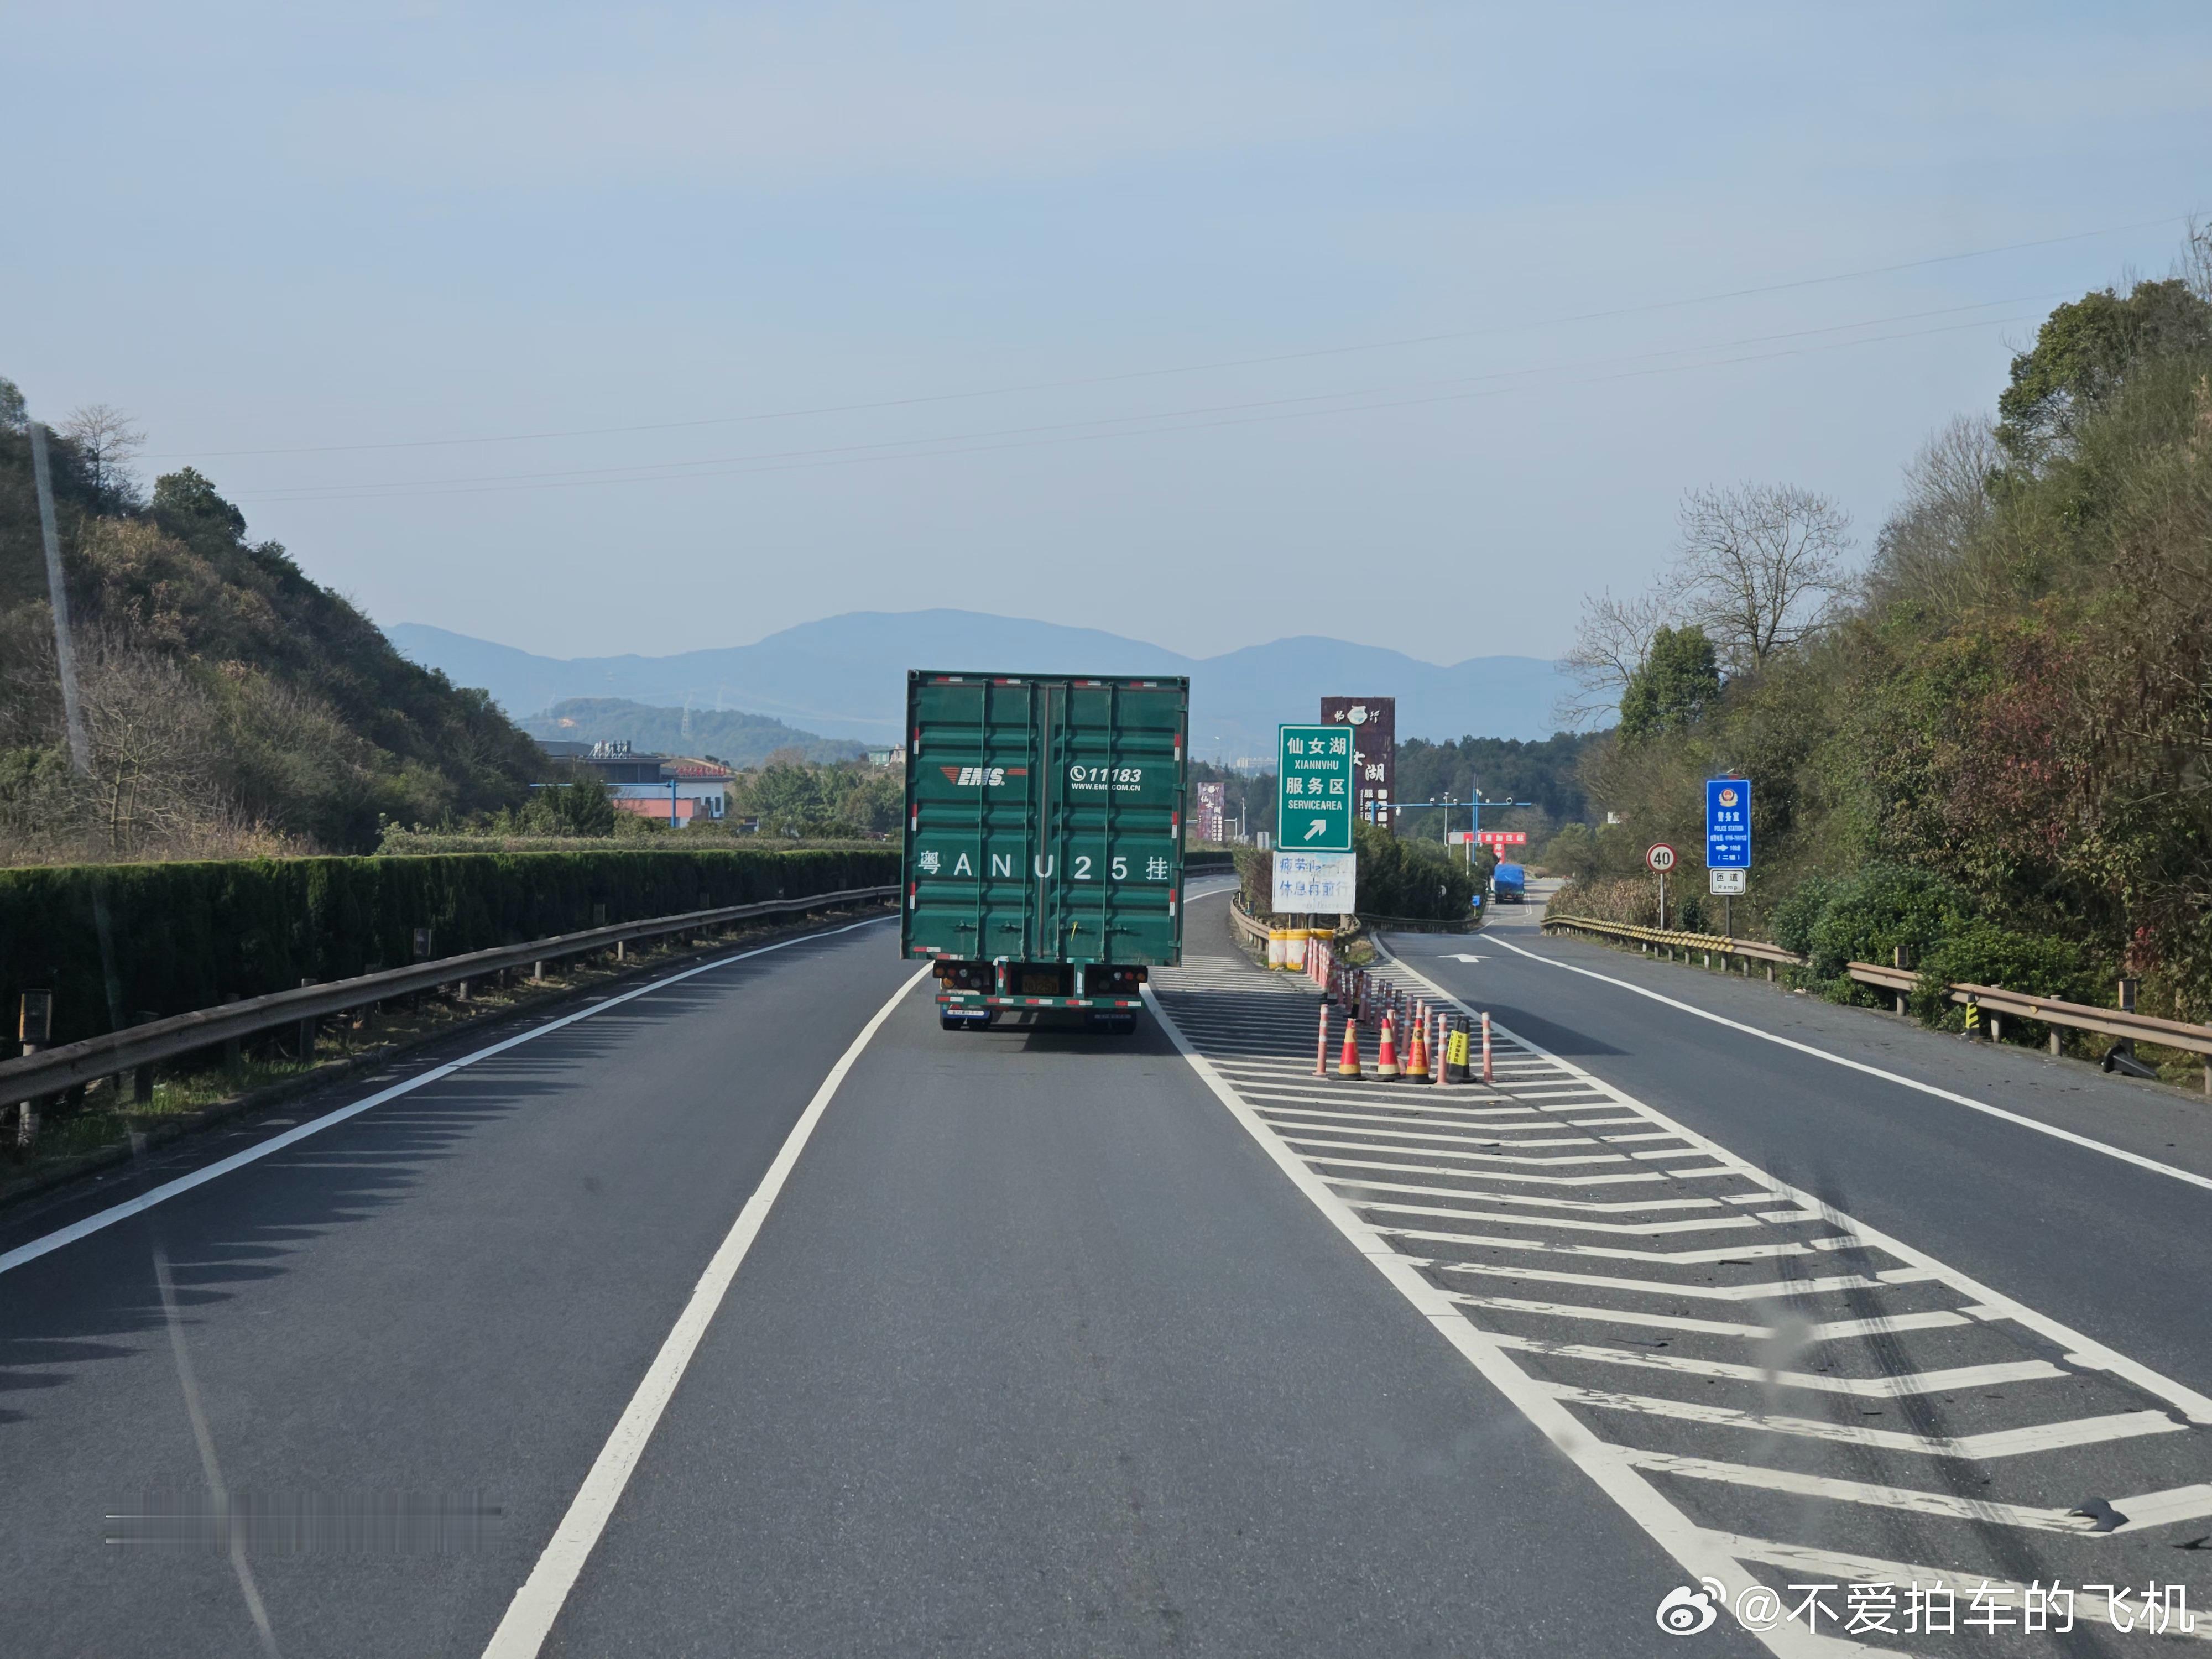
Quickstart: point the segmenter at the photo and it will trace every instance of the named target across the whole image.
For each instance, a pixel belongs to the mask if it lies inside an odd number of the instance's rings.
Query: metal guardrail
[[[410,994],[529,966],[537,974],[547,962],[621,945],[629,941],[700,930],[757,917],[793,914],[898,896],[900,885],[892,884],[696,911],[608,926],[252,998],[172,1017],[0,1062],[0,1107],[32,1100],[90,1081],[227,1042]]]
[[[1997,1020],[2008,1017],[2034,1020],[2045,1025],[2087,1030],[2207,1056],[2207,1092],[2212,1094],[2212,1027],[2145,1016],[2127,1010],[2102,1008],[1984,985],[1955,982],[1944,988],[1948,1001],[1975,1007],[1991,1018],[1993,1036],[2002,1032]],[[1612,923],[1570,915],[1546,916],[1544,931],[1563,931],[1681,950],[1733,955],[1776,964],[1805,966],[1806,957],[1764,942]],[[1845,971],[1854,981],[1888,990],[1902,997],[1920,988],[1923,978],[1910,969],[1851,961]]]
[[[1571,915],[1555,916],[1547,914],[1540,926],[1547,932],[1561,929],[1665,947],[1734,955],[1778,965],[1803,965],[1805,957],[1762,941],[1604,922]],[[1907,988],[1916,981],[1907,974]]]

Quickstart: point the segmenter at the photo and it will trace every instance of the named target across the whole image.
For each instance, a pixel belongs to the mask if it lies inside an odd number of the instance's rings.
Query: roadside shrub
[[[1626,926],[1657,927],[1657,884],[1648,876],[1633,878],[1591,878],[1570,880],[1555,894],[1546,908],[1548,915],[1572,915]]]
[[[1833,1000],[1864,1002],[1877,1001],[1879,994],[1850,981],[1844,971],[1850,961],[1888,963],[1900,945],[1917,963],[1946,939],[1962,930],[1975,914],[1975,902],[1962,890],[1931,872],[1905,866],[1875,864],[1833,884],[1806,933],[1808,974]]]
[[[1839,884],[1832,878],[1817,873],[1799,883],[1773,908],[1769,918],[1772,943],[1799,955],[1811,955],[1814,929],[1831,899],[1835,896]]]
[[[1403,839],[1376,826],[1355,825],[1359,909],[1361,915],[1407,920],[1462,921],[1469,915],[1482,866],[1473,868],[1440,845]],[[1273,852],[1240,848],[1234,855],[1243,905],[1255,920],[1266,920],[1273,915]]]
[[[408,963],[416,927],[434,929],[433,955],[442,957],[697,908],[896,883],[901,861],[896,848],[869,850],[567,851],[38,866],[0,871],[0,1001],[10,1008],[23,988],[54,990],[56,1042],[67,1042],[112,1030],[110,1006],[125,1024],[147,1013],[161,1017],[298,986],[305,977],[327,982]]]
[[[1930,951],[1923,963],[1920,983],[1911,999],[1912,1010],[1926,1024],[1960,1028],[1964,1010],[1948,1000],[1946,987],[1956,983],[1990,986],[2069,1001],[2094,1002],[2096,980],[2083,949],[2076,942],[2053,936],[2021,933],[1981,918],[1968,922]],[[2033,1038],[2043,1028],[2022,1034]]]

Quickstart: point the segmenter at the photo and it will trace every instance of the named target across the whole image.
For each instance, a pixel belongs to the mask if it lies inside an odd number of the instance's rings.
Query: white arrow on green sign
[[[1352,732],[1342,725],[1285,726],[1279,727],[1279,781],[1278,846],[1286,850],[1348,852],[1352,849],[1353,756]]]

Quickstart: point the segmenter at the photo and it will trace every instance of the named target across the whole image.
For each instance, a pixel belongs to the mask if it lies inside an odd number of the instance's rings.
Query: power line
[[[2191,216],[2166,216],[2121,225],[1715,293],[1493,325],[1282,353],[954,392],[679,421],[495,434],[347,444],[154,453],[148,459],[217,459],[397,450],[550,441],[567,438],[659,432],[890,409],[1113,384],[1137,380],[1274,364],[1493,336],[1523,330],[1617,319],[1830,284],[2189,222]]]

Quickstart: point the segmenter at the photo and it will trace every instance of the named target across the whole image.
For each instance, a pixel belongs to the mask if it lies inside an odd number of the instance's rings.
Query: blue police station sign
[[[1743,777],[1707,780],[1706,865],[1711,869],[1748,869],[1753,862],[1749,816],[1751,784]]]

